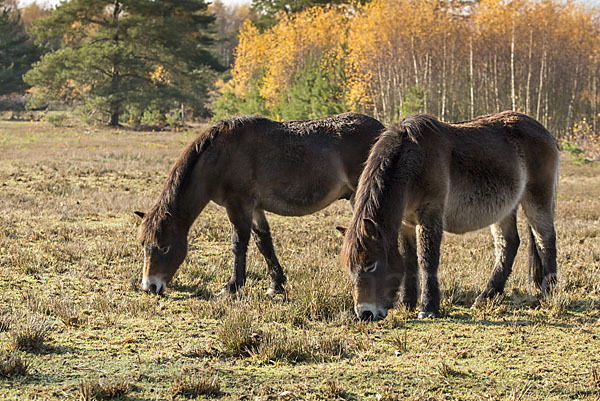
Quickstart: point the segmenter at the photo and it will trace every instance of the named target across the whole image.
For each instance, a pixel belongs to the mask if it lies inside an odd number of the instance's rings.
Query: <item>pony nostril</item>
[[[360,317],[361,320],[365,321],[369,321],[373,320],[373,313],[370,311],[363,311]]]
[[[156,284],[152,283],[153,284],[150,284],[149,288],[149,292],[151,292],[153,294],[157,294],[157,288]]]

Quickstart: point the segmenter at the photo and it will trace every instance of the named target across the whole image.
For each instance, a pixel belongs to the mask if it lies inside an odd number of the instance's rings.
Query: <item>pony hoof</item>
[[[286,289],[280,288],[282,289],[270,288],[266,291],[266,296],[274,298],[278,295],[282,295],[285,299],[287,294],[285,290]]]
[[[432,312],[419,312],[418,317],[418,319],[422,319],[433,318],[435,317],[435,314]]]
[[[232,292],[226,285],[218,294],[218,296],[221,297],[230,296],[235,294],[235,292]]]
[[[479,308],[484,302],[484,298],[479,297],[478,296],[472,305],[470,309],[473,310],[475,310]]]

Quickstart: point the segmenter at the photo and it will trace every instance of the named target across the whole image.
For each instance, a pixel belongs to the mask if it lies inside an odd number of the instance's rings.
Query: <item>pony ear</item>
[[[381,237],[380,231],[377,225],[373,220],[369,218],[365,218],[362,222],[361,232],[364,237],[372,241],[380,241]]]
[[[142,220],[145,216],[145,213],[140,211],[134,211],[134,214],[141,218]]]
[[[335,226],[336,230],[340,232],[342,236],[345,236],[347,229],[346,227],[340,226]]]

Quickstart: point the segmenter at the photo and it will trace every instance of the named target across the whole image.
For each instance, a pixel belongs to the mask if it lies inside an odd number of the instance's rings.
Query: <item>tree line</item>
[[[551,0],[391,0],[353,1],[343,0],[254,0],[250,6],[228,7],[218,0],[208,4],[203,0],[69,0],[50,10],[34,4],[19,10],[16,0],[0,0],[0,95],[25,92],[29,108],[65,107],[76,110],[87,122],[102,121],[114,126],[124,122],[135,125],[159,121],[178,121],[182,108],[198,117],[216,119],[238,114],[262,114],[277,119],[313,118],[350,110],[364,112],[389,123],[416,112],[429,113],[449,122],[506,109],[520,110],[537,118],[558,134],[584,120],[596,130],[598,123],[598,71],[600,50],[599,11],[571,1]]]
[[[281,15],[274,26],[264,29],[248,20],[241,30],[231,80],[220,88],[222,94],[215,108],[216,115],[222,117],[235,113],[256,111],[281,119],[315,117],[340,110],[364,111],[387,123],[416,112],[426,112],[448,121],[463,120],[478,115],[509,109],[522,111],[542,121],[558,134],[577,122],[586,120],[596,128],[598,123],[598,73],[600,49],[599,11],[575,2],[552,0],[483,0],[474,2],[442,0],[374,0],[364,5],[314,8],[291,15]]]

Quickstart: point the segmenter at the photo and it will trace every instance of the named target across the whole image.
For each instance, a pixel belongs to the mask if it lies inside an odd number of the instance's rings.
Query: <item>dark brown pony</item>
[[[502,293],[519,245],[516,221],[518,206],[522,207],[529,224],[530,242],[529,250],[530,276],[545,296],[556,281],[556,254],[554,220],[554,200],[559,164],[559,149],[553,136],[536,120],[517,112],[504,112],[454,124],[447,124],[425,115],[418,115],[404,120],[381,135],[371,151],[359,181],[353,219],[345,235],[341,260],[350,271],[356,313],[360,319],[379,319],[385,317],[395,301],[401,285],[400,302],[412,308],[417,304],[417,266],[420,271],[421,293],[419,318],[438,314],[440,297],[437,275],[443,231],[459,234],[479,229],[490,225],[495,242],[496,261],[491,277],[476,302]],[[402,256],[398,249],[398,232],[401,232]]]
[[[274,250],[269,227],[264,211],[289,216],[300,216],[318,211],[340,198],[351,199],[370,147],[384,128],[377,120],[360,114],[347,113],[319,119],[304,121],[277,122],[261,117],[251,116],[220,121],[198,137],[185,149],[171,170],[159,198],[148,213],[136,212],[143,219],[138,234],[144,250],[143,289],[153,293],[162,293],[186,257],[189,228],[210,200],[226,208],[232,228],[232,246],[235,259],[233,273],[224,290],[233,293],[246,282],[246,253],[251,231],[259,249],[267,263],[271,280],[269,293],[281,293],[286,279]]]

